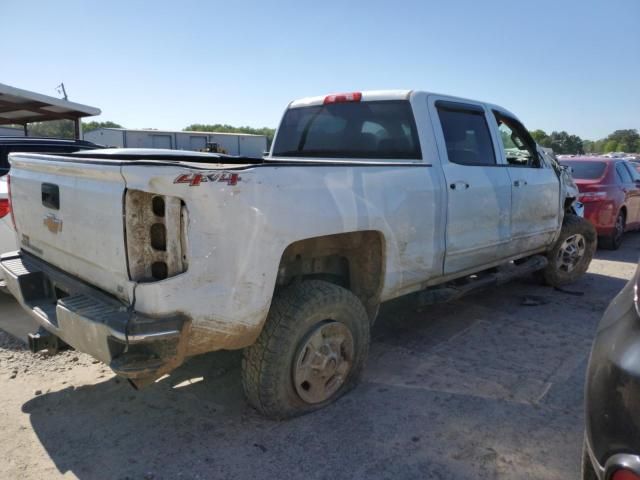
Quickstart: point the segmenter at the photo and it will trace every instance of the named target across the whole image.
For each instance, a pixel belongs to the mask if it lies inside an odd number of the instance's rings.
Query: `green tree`
[[[630,152],[634,151],[627,142],[623,141],[620,141],[617,146],[617,151],[624,152]]]
[[[597,140],[592,142],[592,145],[590,151],[592,153],[602,153],[603,151],[604,145],[604,141],[602,140]]]
[[[92,121],[88,122],[82,122],[83,133],[85,133],[101,128],[123,128],[122,125],[116,123],[111,121],[104,121],[100,122],[96,121]]]
[[[183,131],[201,131],[208,132],[231,133],[241,133],[261,135],[266,135],[268,146],[270,146],[275,133],[275,129],[266,127],[260,128],[255,128],[246,126],[236,127],[226,124],[191,124],[184,128]]]
[[[594,149],[594,142],[590,140],[583,140],[583,149],[584,153],[593,153]]]
[[[536,129],[538,130],[531,131],[530,133],[533,138],[536,142],[537,143],[542,146],[548,146],[547,144],[549,141],[549,137],[545,131],[540,129]]]
[[[70,120],[54,120],[52,121],[28,123],[28,132],[29,136],[51,137],[66,138],[73,139],[75,131],[74,122]]]
[[[558,132],[554,131],[549,136],[549,145],[543,145],[552,148],[555,153],[562,154],[582,154],[584,151],[582,139],[578,136],[569,134],[565,131]]]
[[[604,145],[603,148],[603,153],[608,153],[618,151],[617,148],[618,144],[617,141],[613,140],[607,140]]]
[[[617,151],[632,152],[640,152],[640,135],[636,129],[623,129],[621,130],[617,130],[610,134],[606,139],[607,143],[612,142],[617,143]]]

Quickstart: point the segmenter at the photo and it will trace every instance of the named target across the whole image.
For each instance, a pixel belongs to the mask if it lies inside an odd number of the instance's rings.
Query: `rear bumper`
[[[7,288],[23,307],[42,327],[79,351],[89,354],[110,366],[115,372],[131,379],[143,381],[166,373],[183,361],[180,346],[186,321],[181,315],[162,318],[151,318],[140,314],[116,299],[73,277],[25,252],[13,252],[0,256],[0,273],[6,280]]]
[[[584,217],[590,221],[596,228],[598,235],[603,236],[608,236],[614,233],[615,222],[618,211],[613,203],[609,201],[605,201],[601,202],[593,202],[584,204]]]

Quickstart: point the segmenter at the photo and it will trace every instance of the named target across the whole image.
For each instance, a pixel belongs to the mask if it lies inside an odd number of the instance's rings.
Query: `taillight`
[[[611,480],[640,480],[640,475],[637,474],[632,471],[625,469],[619,469],[615,471],[611,477]]]
[[[339,103],[356,102],[360,102],[362,98],[362,92],[352,92],[350,93],[346,93],[334,94],[326,96],[323,103],[326,105],[329,104]]]
[[[159,281],[177,275],[186,271],[188,267],[186,248],[186,234],[187,212],[180,198],[171,196],[158,195],[136,190],[127,190],[125,197],[125,222],[127,257],[130,277],[133,281],[142,282],[150,282]]]
[[[6,215],[10,213],[10,204],[8,199],[0,199],[0,219],[5,217]]]
[[[607,193],[604,191],[591,191],[589,192],[582,192],[579,197],[579,201],[585,203],[600,201],[607,199]]]
[[[6,175],[7,182],[8,196],[7,203],[9,212],[11,213],[11,217],[12,223],[14,230],[16,230],[15,216],[11,203],[12,203],[11,186],[11,175],[10,173]]]

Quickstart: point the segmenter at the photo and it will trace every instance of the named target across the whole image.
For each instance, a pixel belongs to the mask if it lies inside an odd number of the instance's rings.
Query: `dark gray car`
[[[640,480],[640,320],[638,300],[640,266],[634,276],[608,307],[599,325],[592,349],[586,380],[586,426],[583,468],[583,480]]]

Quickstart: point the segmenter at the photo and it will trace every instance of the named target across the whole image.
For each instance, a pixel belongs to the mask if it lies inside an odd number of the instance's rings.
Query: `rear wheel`
[[[603,247],[612,250],[617,250],[621,246],[624,233],[626,225],[626,217],[625,212],[621,210],[618,214],[615,221],[614,230],[612,234],[608,236],[603,238],[601,243]]]
[[[353,387],[360,378],[369,348],[369,320],[361,301],[348,290],[332,283],[316,280],[309,280],[290,287],[275,296],[264,329],[255,344],[245,349],[242,367],[243,386],[249,403],[266,416],[280,419],[304,414],[321,408],[334,401]]]
[[[572,214],[567,214],[564,219],[560,235],[553,247],[547,254],[548,265],[542,272],[545,282],[552,286],[561,286],[574,282],[585,273],[589,266],[597,246],[597,234],[592,224],[583,218]]]

